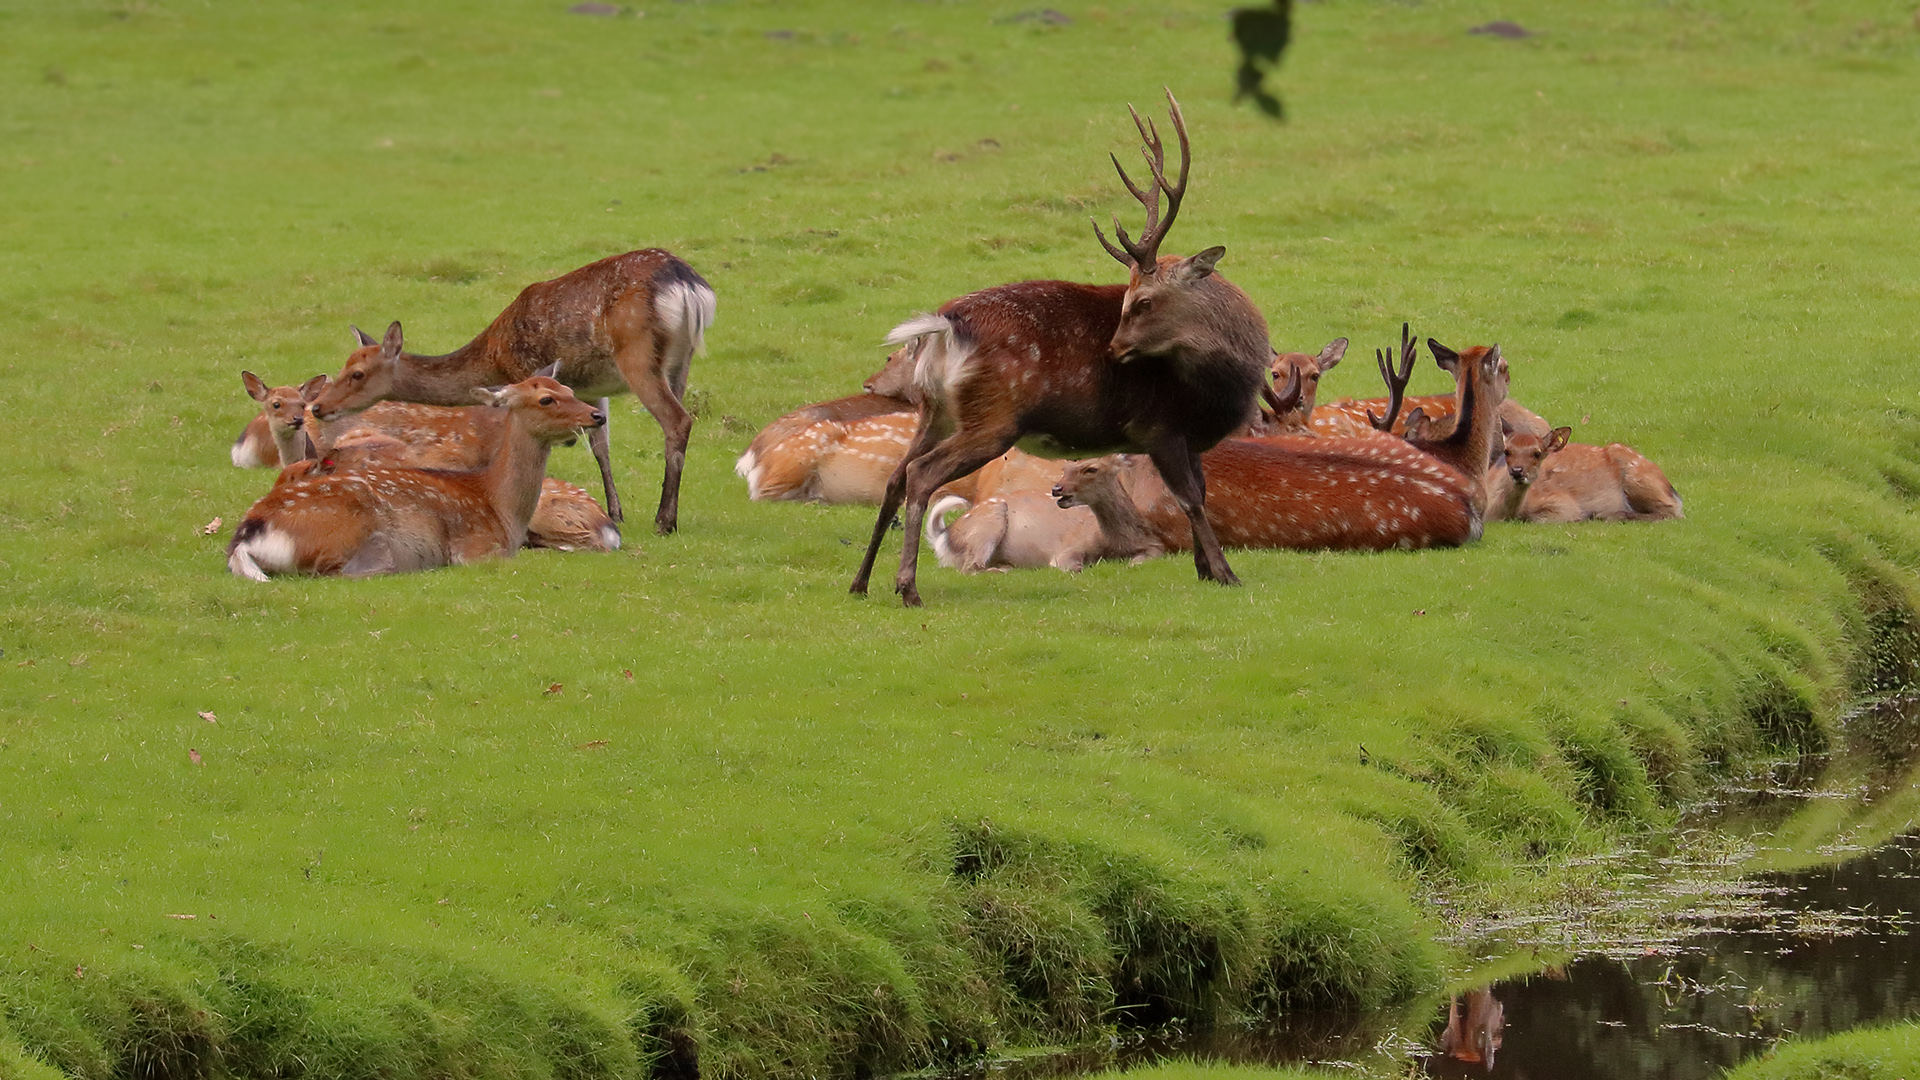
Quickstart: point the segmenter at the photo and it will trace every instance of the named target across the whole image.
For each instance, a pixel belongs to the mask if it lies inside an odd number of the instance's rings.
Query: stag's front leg
[[[907,607],[923,606],[917,590],[917,563],[924,515],[933,492],[943,485],[980,468],[1013,446],[1014,434],[983,433],[960,430],[907,468],[903,548],[895,589]]]
[[[1176,501],[1188,516],[1193,535],[1195,564],[1200,579],[1214,581],[1223,585],[1239,585],[1240,581],[1228,565],[1220,545],[1205,515],[1205,488],[1201,462],[1198,454],[1189,449],[1184,438],[1170,436],[1148,448],[1150,457]]]
[[[623,510],[617,494],[610,461],[609,423],[591,429],[588,433],[589,447],[598,465],[602,477],[608,517],[616,523],[623,522]],[[599,401],[598,406],[603,416],[611,418],[609,398],[603,397]]]
[[[875,527],[863,560],[849,591],[856,595],[865,595],[878,551],[894,516],[898,511],[905,493],[908,466],[926,454],[934,442],[935,423],[929,411],[922,409],[918,425],[908,448],[889,478]]]

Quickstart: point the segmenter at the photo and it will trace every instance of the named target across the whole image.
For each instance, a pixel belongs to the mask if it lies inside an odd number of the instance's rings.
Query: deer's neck
[[[280,465],[283,469],[299,461],[305,460],[311,455],[312,445],[305,431],[279,425],[270,425]]]
[[[1081,499],[1093,512],[1108,547],[1115,550],[1134,551],[1143,549],[1156,541],[1157,537],[1115,475],[1094,490],[1086,493],[1094,496],[1093,500]]]
[[[477,387],[503,385],[521,380],[523,374],[513,369],[504,351],[494,346],[490,329],[453,352],[436,356],[402,353],[394,367],[389,399],[424,404],[450,406],[468,406],[474,403],[472,390]]]
[[[525,542],[530,521],[538,504],[551,445],[534,437],[519,416],[510,414],[504,435],[485,473],[484,484],[488,501],[508,532],[508,552],[517,551]]]

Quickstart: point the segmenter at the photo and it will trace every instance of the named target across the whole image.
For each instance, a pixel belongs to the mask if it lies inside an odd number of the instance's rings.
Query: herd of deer
[[[1177,101],[1167,95],[1181,162],[1172,181],[1157,127],[1133,112],[1151,179],[1141,186],[1113,162],[1147,219],[1137,242],[1115,220],[1115,244],[1095,226],[1101,245],[1131,272],[1125,286],[1030,280],[976,291],[896,327],[887,342],[897,348],[860,394],[804,407],[767,426],[737,463],[752,498],[879,504],[879,515],[851,591],[864,594],[882,542],[903,507],[906,540],[894,586],[908,605],[919,605],[916,576],[922,527],[941,562],[965,570],[1052,566],[1071,571],[1103,558],[1136,560],[1191,548],[1201,579],[1237,584],[1221,547],[1376,549],[1456,545],[1478,538],[1488,518],[1654,520],[1681,516],[1681,501],[1657,466],[1623,445],[1581,446],[1508,397],[1509,369],[1497,345],[1454,351],[1428,338],[1434,360],[1456,380],[1453,395],[1406,398],[1417,347],[1405,326],[1397,355],[1376,354],[1388,397],[1315,405],[1320,377],[1345,355],[1344,337],[1315,355],[1273,352],[1260,310],[1215,270],[1223,247],[1184,258],[1158,254],[1186,193],[1191,147]],[[506,556],[523,546],[605,550],[619,547],[620,506],[608,455],[606,396],[631,390],[664,429],[666,466],[655,529],[673,531],[691,416],[683,403],[689,364],[714,316],[714,291],[687,263],[657,248],[612,257],[524,290],[478,338],[443,357],[406,353],[397,321],[379,342],[355,329],[358,346],[338,376],[275,389],[242,373],[261,411],[233,448],[235,465],[280,465],[277,483],[242,519],[228,548],[232,572],[259,580],[281,573],[372,575]],[[606,512],[581,488],[543,477],[548,449],[585,431],[602,472]]]

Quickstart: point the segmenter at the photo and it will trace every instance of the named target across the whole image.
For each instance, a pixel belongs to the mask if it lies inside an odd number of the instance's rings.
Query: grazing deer
[[[1279,435],[1271,438],[1226,440],[1202,456],[1208,479],[1206,513],[1223,545],[1253,548],[1386,550],[1458,545],[1480,538],[1481,519],[1472,506],[1470,488],[1456,472],[1400,441],[1377,438],[1339,439]],[[1163,487],[1136,465],[1128,483],[1132,499],[1113,497],[1105,487],[1075,485],[1071,468],[1054,494],[1079,500],[1095,510],[1105,532],[1126,536],[1144,527],[1168,550],[1182,550],[1189,542],[1178,511]],[[1123,459],[1114,470],[1130,468]]]
[[[317,376],[298,386],[268,387],[263,380],[249,370],[240,374],[250,396],[261,403],[261,410],[249,423],[231,449],[231,460],[236,467],[249,468],[273,465],[284,467],[307,457],[312,449],[306,424],[308,404],[325,388],[326,376]]]
[[[1684,518],[1683,501],[1661,469],[1654,463],[1624,444],[1614,443],[1604,447],[1566,442],[1572,429],[1562,427],[1553,431],[1552,442],[1558,445],[1539,466],[1539,475],[1522,498],[1517,514],[1521,520],[1540,522],[1576,522],[1585,520],[1652,521]]]
[[[1552,431],[1545,441],[1530,433],[1507,433],[1503,453],[1488,469],[1485,483],[1488,495],[1487,520],[1512,520],[1520,518],[1520,508],[1533,483],[1537,480],[1543,460],[1550,454],[1564,447],[1571,428],[1559,428]]]
[[[487,468],[466,473],[393,467],[325,473],[292,479],[276,486],[247,512],[228,547],[228,566],[234,574],[263,582],[271,574],[312,574],[356,577],[410,571],[512,555],[525,543],[551,446],[605,423],[604,413],[578,400],[566,387],[542,375],[496,390],[474,389],[474,396],[508,411],[507,431]]]
[[[714,291],[688,264],[662,249],[648,249],[602,259],[560,277],[528,286],[481,334],[459,350],[437,357],[404,352],[401,325],[396,320],[379,342],[355,328],[358,346],[331,387],[313,404],[314,415],[326,421],[388,399],[438,405],[466,405],[474,388],[521,380],[550,363],[559,365],[555,379],[587,398],[598,398],[604,415],[608,395],[632,391],[661,425],[665,443],[665,470],[655,527],[663,535],[677,528],[678,494],[692,418],[683,403],[691,357],[701,350],[715,311]],[[612,475],[606,427],[597,426],[588,438],[602,475],[609,516],[618,522],[624,518]]]
[[[1126,287],[1036,280],[994,287],[950,301],[937,312],[896,326],[888,343],[911,347],[924,404],[914,440],[888,484],[872,536],[850,591],[863,595],[895,511],[905,503],[905,541],[895,587],[907,606],[919,606],[916,575],[922,520],[935,489],[986,464],[1016,443],[1053,455],[1135,448],[1148,453],[1189,519],[1199,576],[1224,584],[1238,584],[1203,513],[1205,494],[1199,454],[1251,421],[1272,354],[1263,317],[1245,294],[1213,272],[1225,249],[1215,246],[1188,258],[1158,256],[1158,248],[1178,214],[1188,178],[1190,147],[1180,108],[1169,92],[1170,114],[1182,153],[1178,182],[1165,178],[1165,149],[1154,127],[1133,112],[1152,180],[1142,189],[1113,161],[1125,185],[1146,210],[1146,227],[1137,243],[1115,222],[1118,247],[1094,226],[1103,248],[1131,270]],[[1161,193],[1167,195],[1167,215],[1160,219]]]

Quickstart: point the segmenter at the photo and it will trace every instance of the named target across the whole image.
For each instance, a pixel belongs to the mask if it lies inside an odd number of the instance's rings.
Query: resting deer
[[[1315,400],[1321,377],[1340,362],[1349,344],[1348,338],[1335,338],[1317,355],[1295,352],[1275,355],[1270,364],[1272,384],[1262,388],[1263,407],[1260,415],[1246,433],[1250,437],[1281,434],[1318,435],[1311,422],[1315,407]],[[1296,400],[1289,406],[1282,401],[1275,388],[1293,378],[1298,378],[1300,387]]]
[[[660,424],[664,433],[665,467],[655,529],[664,535],[676,529],[679,487],[693,418],[683,403],[691,357],[701,350],[716,307],[709,283],[683,261],[665,250],[647,249],[603,259],[555,279],[528,286],[480,335],[458,350],[439,357],[405,353],[401,325],[396,320],[379,342],[355,328],[359,348],[349,357],[338,378],[313,404],[314,414],[324,422],[388,399],[438,405],[468,405],[473,388],[525,379],[544,366],[558,364],[556,380],[607,408],[607,395],[632,391]],[[588,440],[600,469],[609,513],[615,522],[624,519],[612,474],[605,426],[592,431]]]
[[[283,467],[310,456],[312,446],[307,429],[307,406],[320,392],[328,381],[325,375],[315,376],[299,386],[268,387],[263,380],[250,371],[242,371],[243,384],[250,396],[261,403],[261,410],[249,423],[232,447],[231,460],[236,467],[247,468],[275,465]]]
[[[1477,512],[1484,516],[1487,506],[1486,468],[1497,454],[1502,430],[1498,412],[1509,385],[1509,371],[1498,346],[1474,347],[1458,354],[1430,337],[1427,343],[1438,365],[1456,377],[1455,422],[1445,431],[1438,431],[1419,407],[1407,416],[1405,427],[1407,442],[1459,471],[1469,482]],[[1415,353],[1413,344],[1404,328],[1399,373],[1393,373],[1383,353],[1379,362],[1393,392],[1384,418],[1368,413],[1371,425],[1382,431],[1390,430],[1403,402],[1401,394],[1409,378]]]
[[[1516,516],[1523,520],[1539,522],[1576,522],[1585,520],[1652,521],[1684,518],[1683,501],[1661,469],[1654,463],[1623,443],[1604,446],[1568,443],[1571,428],[1556,428],[1538,475],[1521,500]]]
[[[888,484],[872,536],[850,591],[863,595],[893,514],[905,503],[905,540],[895,588],[909,607],[922,603],[915,581],[921,528],[929,499],[938,487],[984,465],[1015,444],[1053,456],[1117,449],[1145,450],[1188,517],[1200,578],[1226,584],[1238,583],[1203,512],[1205,490],[1199,454],[1251,421],[1272,354],[1263,317],[1245,294],[1213,272],[1225,249],[1215,246],[1188,258],[1157,255],[1186,190],[1191,148],[1178,104],[1169,92],[1170,113],[1182,156],[1178,182],[1165,178],[1165,150],[1153,126],[1133,112],[1152,180],[1142,189],[1113,160],[1125,185],[1146,210],[1146,226],[1137,244],[1116,224],[1117,247],[1095,225],[1102,247],[1131,270],[1126,287],[1047,281],[1018,282],[968,294],[893,329],[889,343],[911,347],[924,404],[914,440]],[[1167,196],[1167,217],[1159,216],[1162,192]]]
[[[1487,471],[1485,483],[1488,495],[1487,521],[1519,519],[1521,504],[1539,475],[1541,466],[1546,456],[1565,446],[1571,428],[1553,429],[1546,441],[1530,433],[1507,433],[1502,454]]]
[[[1061,505],[1051,490],[1062,473],[1062,463],[1013,449],[973,474],[975,493],[971,499],[949,494],[937,498],[929,510],[926,528],[929,542],[942,564],[965,571],[1051,567],[1074,573],[1090,562],[1125,558],[1137,561],[1164,552],[1158,545],[1146,546],[1126,537],[1106,534],[1091,510]],[[945,515],[971,501],[973,505],[949,524]],[[1068,471],[1082,463],[1066,462]]]
[[[263,581],[275,573],[362,576],[410,571],[510,556],[525,543],[551,446],[605,423],[604,413],[575,398],[571,391],[552,379],[538,375],[500,390],[474,389],[474,396],[508,411],[506,432],[486,469],[464,472],[399,468],[377,468],[302,476],[276,486],[246,513],[228,546],[228,566],[235,575]]]
[[[1316,434],[1332,436],[1365,436],[1377,430],[1406,435],[1408,418],[1415,409],[1422,412],[1430,425],[1428,436],[1439,433],[1438,423],[1453,417],[1458,404],[1458,378],[1454,394],[1403,397],[1410,378],[1415,355],[1407,327],[1404,323],[1399,369],[1397,373],[1384,352],[1376,350],[1377,363],[1390,392],[1390,397],[1359,400],[1344,398],[1325,406],[1310,407],[1312,428]],[[1551,429],[1545,420],[1510,398],[1502,400],[1497,413],[1505,430],[1532,434],[1544,440]],[[1382,408],[1386,418],[1383,422],[1372,410]],[[1498,455],[1497,442],[1493,449],[1493,457]]]
[[[1469,488],[1456,472],[1402,442],[1378,438],[1344,439],[1282,436],[1226,440],[1202,456],[1208,479],[1206,511],[1222,544],[1252,548],[1385,550],[1461,545],[1480,536],[1481,520],[1473,508]],[[1094,508],[1105,532],[1130,537],[1143,528],[1169,551],[1186,548],[1188,541],[1176,508],[1152,476],[1120,459],[1112,470],[1129,473],[1130,499],[1115,496],[1108,488],[1087,485],[1070,469],[1054,493]]]
[[[306,415],[306,406],[329,381],[320,375],[299,387],[266,388],[258,376],[242,372],[249,393],[263,402],[262,416],[282,469],[275,483],[310,474],[325,456],[328,468],[403,467],[456,470],[482,469],[491,459],[506,429],[501,411],[482,407],[443,407],[387,402],[323,425]],[[529,526],[528,546],[568,551],[615,551],[622,545],[618,529],[585,489],[549,476],[543,481],[539,503]],[[234,450],[238,459],[245,434]]]

